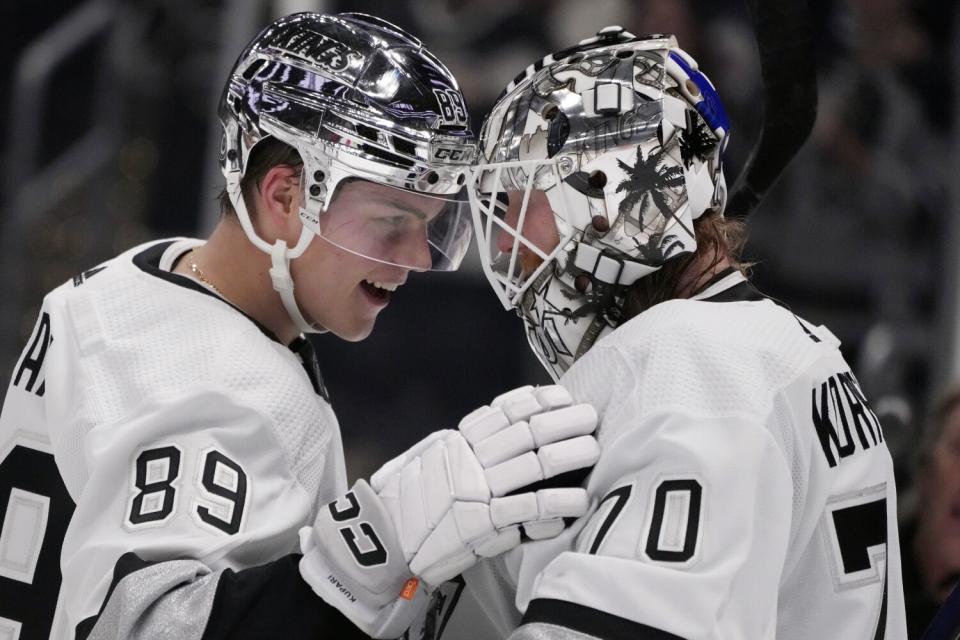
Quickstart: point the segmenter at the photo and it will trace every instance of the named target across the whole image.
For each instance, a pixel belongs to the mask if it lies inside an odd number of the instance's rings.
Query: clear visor
[[[469,246],[471,235],[466,188],[453,195],[426,194],[364,180],[351,180],[341,183],[330,205],[320,216],[319,237],[351,253],[376,261],[416,271],[452,271],[458,268]]]
[[[533,160],[480,165],[475,170],[470,191],[470,202],[481,261],[486,275],[506,308],[513,307],[533,281],[547,268],[558,253],[573,237],[575,230],[571,224],[557,224],[570,220],[559,168],[555,161]]]

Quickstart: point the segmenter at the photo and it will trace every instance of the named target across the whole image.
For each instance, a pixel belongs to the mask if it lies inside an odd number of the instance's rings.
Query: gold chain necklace
[[[222,291],[206,277],[202,270],[191,260],[189,264],[191,270],[201,282],[217,293],[221,297],[225,297]]]

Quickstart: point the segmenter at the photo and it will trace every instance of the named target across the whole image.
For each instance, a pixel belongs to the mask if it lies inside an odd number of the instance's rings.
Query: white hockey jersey
[[[881,426],[839,351],[839,341],[823,327],[813,327],[755,291],[738,273],[731,273],[693,299],[664,302],[639,315],[596,344],[560,379],[579,402],[593,403],[600,413],[601,458],[587,484],[596,508],[556,539],[528,543],[500,558],[484,562],[465,573],[468,591],[498,627],[498,637],[521,639],[649,638],[663,640],[873,640],[906,638],[893,469]]]
[[[347,490],[340,433],[308,342],[302,339],[288,348],[243,313],[195,281],[169,272],[176,259],[199,241],[171,240],[137,247],[75,278],[47,295],[33,335],[16,366],[0,417],[0,637],[45,638],[177,637],[317,637],[317,628],[331,628],[339,614],[313,595],[296,571],[297,529],[312,522],[317,508]],[[52,632],[51,621],[60,577],[62,567],[62,587]]]

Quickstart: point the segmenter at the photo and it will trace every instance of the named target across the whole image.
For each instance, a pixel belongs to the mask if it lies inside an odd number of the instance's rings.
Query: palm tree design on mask
[[[676,234],[665,234],[658,232],[651,235],[646,244],[641,243],[637,238],[632,239],[637,250],[639,259],[643,264],[659,265],[665,262],[677,250],[682,250],[683,245],[679,238]]]
[[[620,216],[626,216],[640,203],[638,219],[643,220],[651,206],[655,206],[664,217],[669,218],[674,214],[663,190],[668,189],[681,189],[685,183],[683,170],[676,166],[661,166],[660,163],[663,153],[662,147],[655,147],[644,160],[642,150],[638,145],[634,167],[617,159],[618,166],[627,174],[627,178],[619,183],[616,193],[627,192],[619,207],[618,212]]]
[[[702,120],[703,119],[696,116],[696,120],[692,121],[685,132],[678,135],[678,143],[684,165],[689,168],[695,158],[705,161],[714,150],[718,143],[713,133]]]
[[[641,147],[637,147],[635,164],[631,166],[618,159],[618,165],[628,176],[617,185],[616,193],[627,192],[619,206],[618,213],[621,218],[628,216],[639,205],[637,218],[643,231],[647,228],[645,221],[654,207],[666,223],[675,216],[666,195],[666,189],[680,189],[685,186],[685,177],[682,168],[675,166],[665,166],[660,163],[665,150],[661,147],[655,147],[644,159]],[[660,231],[651,233],[646,243],[641,243],[637,238],[633,238],[639,253],[640,260],[650,263],[659,263],[667,258],[674,248],[682,245],[676,235]]]

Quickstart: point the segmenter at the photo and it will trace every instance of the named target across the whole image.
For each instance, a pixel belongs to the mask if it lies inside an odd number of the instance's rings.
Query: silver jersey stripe
[[[522,625],[518,628],[509,636],[508,640],[603,640],[597,636],[590,635],[564,627],[552,624],[535,622]]]
[[[87,640],[105,640],[161,638],[176,638],[180,640],[200,640],[204,632],[211,610],[221,571],[211,573],[207,566],[195,560],[176,560],[152,565],[124,577],[116,586],[107,605]]]

